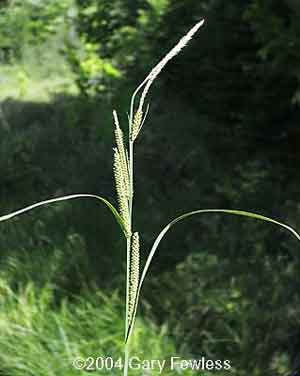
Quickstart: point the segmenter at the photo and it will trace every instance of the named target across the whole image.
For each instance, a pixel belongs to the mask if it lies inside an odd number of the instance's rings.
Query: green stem
[[[129,283],[130,283],[129,279],[130,267],[129,269],[130,263],[130,257],[131,239],[129,238],[127,238],[127,248],[126,252],[127,256],[126,265],[126,307],[125,326],[125,337],[128,329],[129,305]]]
[[[129,343],[128,341],[125,345],[125,353],[124,370],[124,374],[122,375],[127,376],[128,376],[129,362]]]
[[[127,261],[126,268],[126,306],[125,327],[125,341],[128,330],[129,324],[129,299],[130,269],[130,257],[131,241],[131,237],[127,239],[127,258],[126,263]],[[124,371],[123,376],[128,376],[129,358],[129,345],[128,340],[126,344],[125,342],[124,355],[125,356],[124,363]],[[131,219],[129,223],[130,225],[130,231],[131,229]]]
[[[129,163],[130,181],[130,189],[131,193],[129,201],[129,206],[130,224],[130,228],[132,227],[133,209],[133,175],[134,171],[133,164],[133,141],[129,141]]]
[[[130,195],[128,205],[129,203],[129,229],[131,233],[132,231],[133,206],[133,143],[130,139],[130,131],[129,134],[129,165],[130,187]],[[129,326],[129,299],[130,277],[130,259],[131,241],[131,237],[127,239],[127,256],[126,279],[126,307],[125,330],[125,342],[126,338]],[[124,367],[124,371],[123,375],[128,376],[129,360],[130,349],[129,340],[125,343],[124,356],[125,354]]]

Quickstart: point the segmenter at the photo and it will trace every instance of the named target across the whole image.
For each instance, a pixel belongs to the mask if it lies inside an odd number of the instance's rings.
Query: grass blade
[[[159,234],[155,240],[152,247],[145,264],[140,280],[135,299],[134,308],[132,318],[127,332],[126,341],[127,342],[132,332],[135,320],[139,299],[141,289],[147,273],[158,246],[163,238],[173,225],[189,217],[194,215],[199,214],[209,213],[234,215],[246,217],[272,223],[277,225],[289,231],[300,241],[300,235],[291,227],[285,224],[271,218],[258,214],[250,212],[238,210],[222,209],[200,209],[202,210],[197,210],[186,213],[176,218],[167,225],[163,229]]]
[[[46,200],[39,202],[18,210],[2,216],[0,218],[0,222],[8,220],[21,214],[25,213],[34,209],[38,207],[48,205],[48,204],[80,198],[94,198],[101,201],[103,203],[109,208],[125,235],[126,232],[126,228],[122,219],[116,208],[106,199],[100,196],[92,194],[72,194],[74,195],[69,195],[51,199]]]

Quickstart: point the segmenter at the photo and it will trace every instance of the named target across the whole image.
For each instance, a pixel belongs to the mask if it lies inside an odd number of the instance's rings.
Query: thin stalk
[[[126,268],[126,307],[125,326],[125,337],[127,332],[129,321],[128,323],[129,311],[129,278],[130,268],[129,270],[130,262],[130,257],[131,239],[129,238],[127,238],[127,250],[126,255],[127,253]]]
[[[130,262],[131,240],[131,235],[127,240],[127,256],[126,279],[126,307],[125,330],[125,348],[124,350],[125,354],[124,367],[124,371],[123,375],[128,376],[129,361],[130,347],[129,341],[126,341],[126,339],[129,326],[129,299],[130,277]],[[131,131],[133,114],[131,110],[129,126],[129,168],[130,190],[130,195],[128,203],[129,205],[129,228],[130,234],[132,231],[133,206],[133,174],[134,170],[133,165],[133,141],[130,140]]]
[[[126,251],[127,255],[126,266],[126,306],[125,327],[125,342],[129,326],[129,298],[130,276],[130,259],[131,241],[131,237],[130,237],[128,238],[127,239],[127,244]],[[128,376],[129,356],[129,344],[128,340],[125,344],[124,353],[125,357],[124,364],[124,371],[123,375]],[[129,213],[130,219],[129,217],[129,221],[130,233],[131,231],[131,210]]]
[[[129,360],[129,343],[128,341],[125,345],[125,356],[124,367],[124,371],[123,375],[126,376],[128,376]]]
[[[130,190],[131,192],[129,200],[129,210],[130,222],[129,220],[130,226],[130,231],[132,226],[133,210],[133,173],[134,175],[133,157],[134,152],[133,145],[133,141],[129,140],[129,165],[130,183]]]
[[[130,259],[131,241],[131,237],[130,237],[128,238],[127,239],[127,244],[126,251],[127,255],[126,266],[126,306],[125,327],[125,340],[127,339],[126,338],[129,326],[129,300],[130,268]],[[125,357],[124,364],[124,376],[128,376],[129,356],[129,343],[128,340],[125,344],[124,353]],[[131,232],[131,210],[130,212],[130,218],[129,222],[130,230]]]

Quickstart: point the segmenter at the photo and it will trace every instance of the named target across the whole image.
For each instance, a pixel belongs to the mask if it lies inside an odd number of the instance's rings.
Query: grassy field
[[[0,346],[1,374],[8,375],[57,375],[66,376],[77,375],[78,371],[72,365],[72,361],[78,357],[85,359],[89,357],[112,357],[116,360],[122,357],[123,335],[123,306],[117,293],[109,297],[98,291],[85,292],[81,297],[75,296],[71,300],[64,299],[58,303],[55,290],[50,285],[38,290],[32,283],[14,292],[1,280],[1,298],[0,327],[1,333]],[[166,327],[157,327],[148,321],[139,321],[134,340],[134,347],[133,354],[142,359],[161,359],[176,353],[174,346],[166,334]],[[117,375],[122,373],[116,369],[111,372],[103,370],[97,373]],[[132,374],[142,374],[139,372],[132,372]],[[165,375],[172,374],[166,371]]]

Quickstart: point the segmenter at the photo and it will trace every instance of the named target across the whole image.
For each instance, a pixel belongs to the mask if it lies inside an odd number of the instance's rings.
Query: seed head
[[[129,225],[129,212],[126,186],[123,173],[121,159],[119,152],[117,148],[114,148],[114,169],[113,167],[114,173],[115,183],[118,201],[120,214],[127,229],[127,236],[128,236],[130,232]]]
[[[142,124],[142,120],[143,112],[141,108],[138,108],[138,109],[134,116],[131,133],[131,140],[134,141],[138,135],[139,132]]]
[[[130,274],[129,297],[129,309],[128,313],[129,317],[129,322],[131,319],[133,314],[136,295],[138,287],[139,281],[139,273],[140,255],[140,251],[139,236],[138,232],[134,232],[132,236],[131,244],[130,261]]]
[[[167,54],[150,72],[144,81],[146,84],[142,93],[139,104],[139,109],[142,109],[147,94],[153,82],[168,62],[174,57],[187,45],[194,35],[203,24],[204,20],[199,21],[201,22],[196,23],[192,29],[184,36],[180,40]]]
[[[124,187],[126,191],[126,197],[129,198],[130,196],[130,182],[129,173],[128,160],[127,155],[125,150],[123,133],[119,125],[118,119],[117,116],[116,111],[113,112],[116,127],[115,130],[115,138],[120,160],[121,174],[122,174],[124,183]]]

